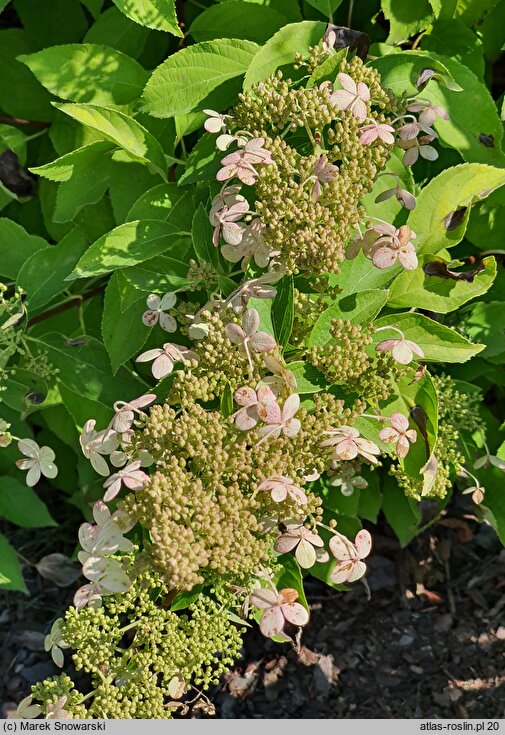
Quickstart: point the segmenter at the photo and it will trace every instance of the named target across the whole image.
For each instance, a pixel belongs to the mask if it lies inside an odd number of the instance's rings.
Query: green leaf
[[[84,42],[93,44],[106,45],[134,58],[138,58],[142,52],[147,40],[150,36],[150,30],[133,22],[114,6],[105,10],[96,20],[84,37]]]
[[[395,411],[409,417],[409,412],[416,406],[423,409],[425,418],[424,434],[411,418],[410,424],[417,430],[417,441],[411,445],[408,454],[400,463],[408,474],[415,479],[420,478],[422,469],[431,455],[435,447],[438,431],[438,397],[432,380],[429,373],[419,380],[412,382],[411,376],[405,376],[399,379],[397,383],[396,397],[381,409],[384,416],[391,416]]]
[[[227,418],[232,415],[234,409],[233,394],[230,384],[227,382],[221,396],[220,403],[220,410],[224,417]]]
[[[91,15],[95,18],[99,15],[104,4],[104,0],[80,0],[82,4],[87,8]]]
[[[447,169],[431,180],[419,193],[416,207],[408,217],[407,224],[417,235],[415,243],[418,254],[436,253],[445,248],[454,246],[463,238],[466,228],[471,204],[485,197],[492,191],[505,184],[505,169],[477,163],[465,163]],[[446,218],[454,212],[464,208],[469,208],[461,223],[453,229],[447,229]]]
[[[241,80],[259,46],[250,41],[234,39],[221,39],[219,40],[199,43],[183,49],[172,55],[154,71],[146,86],[143,99],[145,111],[156,117],[168,117],[198,109],[209,108],[218,110],[225,109],[233,103],[240,88]]]
[[[64,282],[86,250],[88,242],[81,228],[76,226],[69,234],[62,239],[58,245],[45,247],[37,252],[25,261],[19,272],[17,279],[17,285],[23,289],[27,296],[27,305],[29,313],[39,309],[65,290],[66,286]]]
[[[90,337],[83,337],[78,344],[72,343],[59,333],[51,332],[36,339],[30,338],[30,344],[36,351],[45,352],[50,363],[58,370],[57,381],[75,394],[82,410],[86,401],[93,401],[104,405],[111,415],[111,407],[115,400],[130,400],[140,394],[145,385],[121,367],[115,376],[112,376],[109,357],[103,343]],[[73,409],[64,398],[65,405],[73,416]],[[95,414],[90,413],[84,420]]]
[[[50,4],[33,0],[14,0],[14,7],[19,18],[27,33],[39,48],[62,44],[78,42],[87,30],[87,20],[79,0],[51,0]]]
[[[51,516],[45,504],[38,497],[32,488],[20,483],[17,479],[9,476],[0,477],[0,516],[18,526],[26,528],[37,528],[57,525]]]
[[[276,285],[277,293],[272,304],[272,320],[275,338],[278,344],[284,347],[288,344],[292,329],[294,316],[294,289],[292,276],[286,276]]]
[[[187,277],[189,263],[169,257],[161,255],[146,261],[139,265],[122,270],[121,272],[132,285],[145,292],[162,294],[168,291],[188,286],[190,282]],[[190,242],[189,238],[185,241],[179,241],[181,246],[177,253],[178,257],[183,257],[189,248]]]
[[[219,250],[214,246],[212,241],[213,229],[209,220],[208,211],[201,202],[193,218],[192,225],[192,241],[194,250],[199,260],[212,266],[215,272],[220,274],[224,273],[223,265]]]
[[[17,367],[8,373],[7,377],[2,377],[2,403],[19,412],[26,415],[32,406],[36,411],[39,407],[45,409],[48,392],[47,382],[32,371]],[[39,404],[35,406],[30,400],[29,395],[33,392],[40,393],[45,399],[42,406]]]
[[[146,309],[145,294],[137,291],[140,297],[124,311],[121,310],[121,296],[118,282],[117,273],[114,273],[108,283],[105,293],[102,322],[102,331],[103,341],[110,359],[113,375],[117,372],[120,366],[139,353],[147,340],[150,330],[141,321],[142,315]]]
[[[456,8],[458,0],[430,0],[430,4],[432,7],[436,18],[452,19],[454,15]]]
[[[130,160],[132,159],[123,160],[123,151],[116,151],[113,155],[109,184],[109,195],[116,224],[122,224],[126,221],[128,212],[139,197],[159,182],[158,176],[148,167],[142,164]],[[144,219],[142,216],[135,219]]]
[[[109,184],[111,164],[111,158],[113,147],[109,142],[99,141],[75,150],[48,164],[31,169],[34,173],[54,181],[62,182],[58,188],[53,216],[54,222],[61,223],[71,221],[81,209],[89,204],[93,204],[101,200]]]
[[[39,166],[30,168],[30,170],[38,176],[42,176],[50,180],[60,182],[65,182],[70,180],[74,174],[83,175],[87,168],[94,166],[104,155],[113,150],[113,146],[108,142],[102,141],[98,141],[77,149],[49,163]]]
[[[383,511],[385,516],[398,538],[402,547],[405,547],[419,532],[419,528],[421,521],[421,514],[417,502],[405,496],[403,490],[399,488],[394,478],[386,474],[384,478],[383,495]]]
[[[103,105],[126,105],[135,101],[140,97],[149,75],[136,61],[113,49],[103,45],[82,44],[60,45],[44,49],[34,54],[18,56],[18,59],[28,66],[40,83],[54,95],[73,102]]]
[[[191,25],[189,32],[196,42],[208,41],[225,38],[246,39],[260,44],[264,43],[287,22],[286,17],[270,7],[257,5],[258,4],[232,0],[232,1],[211,6],[197,16]]]
[[[6,539],[4,535],[0,534],[0,588],[3,589],[20,591],[29,594],[23,578],[19,561],[16,552]]]
[[[455,16],[463,21],[467,25],[471,25],[482,18],[483,16],[497,4],[497,0],[457,0],[457,4]]]
[[[359,493],[358,517],[368,520],[374,523],[377,522],[378,515],[382,506],[382,495],[379,484],[378,473],[365,470],[359,472],[368,481],[368,487],[359,491],[354,491]]]
[[[1,68],[0,81],[0,108],[4,113],[15,117],[39,121],[51,121],[54,116],[54,111],[51,107],[49,94],[38,82],[26,66],[17,60],[18,55],[32,53],[37,47],[28,38],[27,34],[21,28],[11,28],[6,30],[0,30],[0,64]]]
[[[485,44],[474,32],[460,21],[455,19],[440,19],[435,22],[422,37],[420,47],[428,52],[451,57],[470,69],[477,77],[482,78],[484,71],[484,60],[483,56]]]
[[[300,53],[307,57],[309,46],[315,46],[320,41],[326,29],[326,23],[315,21],[305,21],[298,23],[288,24],[281,29],[258,51],[247,70],[244,82],[244,89],[248,89],[254,84],[263,80],[278,69],[287,66],[293,68],[295,53]]]
[[[28,234],[20,225],[11,220],[4,218],[0,218],[0,243],[3,243],[0,265],[0,271],[1,275],[10,279],[15,280],[23,264],[34,254],[49,245],[45,240],[37,236]]]
[[[482,505],[485,511],[485,515],[493,527],[496,531],[501,542],[505,545],[505,497],[503,479],[504,475],[502,470],[492,466],[480,469],[478,473],[480,481],[485,489],[484,499]],[[503,460],[503,452],[499,451],[499,455]]]
[[[174,599],[170,607],[171,611],[176,611],[185,609],[195,602],[201,594],[204,585],[197,585],[188,591],[182,591],[177,594]]]
[[[275,575],[274,582],[279,590],[287,588],[295,589],[298,593],[298,601],[308,610],[309,608],[304,589],[301,570],[295,558],[291,555],[285,555],[279,556],[279,561],[281,561],[283,568],[280,574]]]
[[[481,357],[501,365],[504,361],[505,354],[505,311],[503,302],[478,303],[472,306],[464,316],[465,331],[470,338],[478,340],[484,343],[485,348],[481,355]]]
[[[129,222],[117,227],[92,244],[88,250],[79,261],[74,271],[66,280],[74,280],[78,278],[101,275],[122,268],[126,268],[149,259],[170,249],[175,255],[181,236],[179,228],[169,223],[156,220],[145,220]]]
[[[390,30],[387,42],[391,44],[399,43],[407,40],[412,36],[427,28],[433,17],[432,9],[428,0],[417,0],[413,2],[402,0],[381,0],[382,9],[385,17],[390,23]]]
[[[329,286],[337,286],[342,289],[342,296],[358,293],[369,290],[383,289],[388,288],[402,270],[398,264],[387,269],[377,269],[369,259],[360,251],[357,257],[351,260],[344,260],[340,265],[340,271],[338,275],[334,274],[330,275],[329,280]]]
[[[391,188],[399,182],[401,187],[411,192],[414,192],[414,183],[411,169],[403,164],[399,151],[394,151],[386,165],[384,172],[392,174],[399,178],[395,180],[393,175],[380,176],[375,180],[372,190],[362,198],[361,203],[364,207],[368,216],[375,217],[387,222],[394,223],[397,217],[402,225],[407,212],[394,195],[384,201],[376,203],[375,200],[378,195]]]
[[[372,321],[387,301],[389,293],[387,290],[368,290],[341,298],[326,309],[318,318],[309,336],[307,344],[309,348],[313,346],[322,346],[332,341],[330,332],[332,320],[337,319],[348,320],[354,324],[368,323]]]
[[[176,14],[175,4],[175,0],[112,0],[118,9],[133,21],[141,25],[155,30],[166,31],[176,36],[182,36],[183,32],[179,27]]]
[[[448,121],[438,118],[434,126],[443,144],[456,149],[465,161],[505,166],[505,155],[501,149],[503,134],[503,128],[494,100],[484,83],[471,71],[460,62],[447,56],[439,56],[440,61],[446,66],[456,83],[464,89],[463,95],[431,81],[423,90],[422,96],[447,110],[450,116]],[[486,146],[479,138],[480,134],[493,137],[494,146]]]
[[[418,267],[415,271],[404,271],[394,282],[390,290],[390,297],[388,305],[393,308],[416,307],[443,314],[453,311],[468,301],[486,292],[490,287],[496,275],[496,262],[493,257],[483,258],[482,264],[485,269],[476,275],[471,282],[467,281],[426,275],[422,267]],[[428,256],[425,262],[439,259]]]
[[[374,322],[375,329],[387,326],[393,326],[400,329],[403,333],[405,338],[417,344],[425,354],[421,361],[430,361],[448,363],[463,363],[470,359],[484,349],[484,344],[474,344],[454,330],[421,314],[413,313],[404,313],[402,314],[391,314],[383,317]],[[385,329],[374,334],[374,342],[377,343],[386,339],[395,338],[399,336],[395,331]],[[465,319],[465,331],[469,333],[467,327],[468,323]],[[471,338],[477,338],[473,334]]]
[[[121,112],[105,107],[72,103],[54,103],[55,107],[87,127],[97,131],[106,139],[117,145],[124,150],[135,160],[146,163],[151,163],[162,176],[166,179],[167,167],[165,155],[158,141],[141,125],[136,120]]]
[[[301,395],[322,391],[327,389],[328,385],[324,375],[317,370],[311,363],[303,361],[295,361],[287,365],[288,369],[292,371],[295,376],[297,383],[297,388],[296,392]]]
[[[215,135],[208,133],[203,134],[194,147],[188,157],[185,168],[179,179],[179,185],[186,185],[198,182],[210,181],[214,181],[217,173],[221,165],[220,161],[221,157],[216,152]]]
[[[341,66],[342,60],[346,58],[348,49],[344,48],[337,51],[330,56],[318,66],[314,70],[307,81],[307,88],[312,88],[319,85],[324,81],[328,81],[335,82],[336,78]]]
[[[454,81],[447,66],[439,60],[423,52],[402,51],[401,53],[391,53],[374,60],[369,64],[380,72],[383,86],[392,90],[396,96],[400,96],[404,93],[408,96],[419,96],[419,90],[416,83],[422,71],[426,69],[433,69],[436,73],[433,79],[422,91],[423,98],[427,96],[427,89],[438,84],[442,84],[446,87],[450,87],[456,91],[461,91],[461,87]]]
[[[332,15],[341,4],[343,0],[307,0],[308,4],[330,19],[332,18]]]
[[[182,190],[174,183],[168,183],[158,185],[143,193],[130,209],[126,217],[126,221],[148,219],[154,220],[167,221],[185,231],[189,230],[194,214],[193,196],[191,191]]]

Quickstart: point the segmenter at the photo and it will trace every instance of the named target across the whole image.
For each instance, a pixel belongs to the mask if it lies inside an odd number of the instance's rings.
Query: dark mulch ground
[[[337,593],[315,580],[307,579],[307,591],[312,610],[312,621],[304,632],[300,653],[264,639],[255,629],[246,636],[244,658],[212,694],[219,718],[322,718],[505,717],[505,554],[491,529],[461,517],[445,519],[414,541],[407,550],[401,551],[386,525],[374,537],[375,546],[367,577],[370,599],[365,586],[357,582],[349,593]],[[43,650],[43,639],[53,619],[63,612],[70,600],[72,587],[63,589],[40,577],[34,567],[27,566],[25,572],[31,596],[0,593],[0,700],[4,715],[28,692],[30,683],[57,672]],[[30,558],[37,561],[36,548]]]

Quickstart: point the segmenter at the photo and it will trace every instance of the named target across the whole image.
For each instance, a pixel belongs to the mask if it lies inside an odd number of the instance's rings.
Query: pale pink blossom
[[[58,469],[54,463],[55,455],[54,451],[49,447],[45,446],[41,447],[34,441],[30,439],[21,439],[18,443],[18,449],[28,459],[21,459],[16,461],[16,466],[22,470],[28,470],[26,477],[26,482],[27,486],[32,487],[39,481],[41,474],[47,478],[52,479],[56,477],[58,473]]]
[[[107,490],[103,498],[106,503],[111,500],[121,491],[121,484],[130,489],[135,491],[143,488],[149,479],[148,475],[139,469],[141,465],[140,460],[136,460],[106,479],[103,486]]]
[[[161,328],[168,332],[175,332],[177,328],[176,320],[170,315],[165,312],[174,306],[177,298],[175,292],[168,292],[161,297],[155,294],[150,294],[147,298],[146,302],[149,309],[143,313],[142,318],[144,325],[150,327],[154,326],[159,322]]]
[[[355,118],[362,123],[367,117],[367,103],[370,99],[370,92],[368,87],[365,83],[361,82],[356,83],[348,74],[340,72],[337,77],[343,89],[334,91],[330,97],[330,102],[335,105],[341,110],[350,110]]]
[[[398,185],[379,194],[375,199],[375,203],[379,203],[388,199],[393,196],[394,196],[400,204],[410,211],[414,210],[416,206],[416,198],[408,191],[402,188]]]
[[[338,562],[332,571],[330,579],[333,584],[351,583],[361,578],[364,574],[366,570],[366,565],[362,560],[369,555],[371,548],[372,540],[368,531],[363,529],[356,535],[354,543],[341,534],[337,534],[330,539],[329,546],[331,552]]]
[[[214,228],[213,235],[213,245],[217,247],[222,236],[226,243],[233,245],[237,245],[241,242],[246,225],[239,221],[249,209],[248,202],[242,197],[239,198],[235,196],[229,198],[238,200],[229,205],[225,204],[219,210],[211,209],[210,218],[211,223]]]
[[[429,101],[421,101],[417,102],[413,102],[407,106],[407,110],[410,112],[420,112],[419,121],[422,125],[432,126],[435,121],[437,116],[445,120],[449,120],[449,115],[445,109],[439,106],[432,105]]]
[[[71,716],[64,708],[68,698],[67,695],[63,695],[57,699],[55,703],[51,704],[49,700],[46,703],[46,714],[45,719],[70,719]]]
[[[329,475],[333,475],[329,481],[329,485],[333,487],[339,487],[343,496],[348,497],[353,495],[355,489],[361,490],[368,488],[368,483],[365,478],[357,474],[359,467],[358,463],[348,462],[339,463],[333,460],[332,464],[333,470],[337,470],[337,472],[329,471]]]
[[[368,145],[379,139],[388,144],[393,145],[395,141],[394,135],[395,129],[390,125],[383,123],[374,122],[371,123],[360,128],[360,142],[364,145]]]
[[[251,604],[263,611],[260,621],[260,630],[266,637],[270,637],[282,634],[286,621],[297,626],[303,626],[309,621],[309,615],[305,607],[296,601],[298,597],[296,590],[289,588],[284,589],[280,591],[270,589],[260,588],[251,593],[250,598]]]
[[[101,590],[102,590],[101,586],[96,583],[89,583],[80,587],[75,593],[73,599],[73,604],[77,609],[81,609],[87,606],[94,609],[98,609],[102,604]]]
[[[393,413],[390,418],[391,426],[383,428],[379,433],[379,438],[386,443],[396,444],[396,453],[399,458],[404,458],[408,453],[410,446],[409,442],[414,443],[417,438],[417,432],[413,429],[409,429],[409,421],[407,417],[400,413]]]
[[[58,618],[52,625],[50,633],[45,636],[44,643],[44,648],[46,652],[51,652],[51,656],[55,664],[60,668],[62,668],[64,664],[64,655],[62,650],[71,647],[63,638],[61,628],[64,622],[62,618]]]
[[[352,238],[346,247],[345,256],[347,260],[351,260],[358,256],[359,252],[362,251],[366,257],[369,257],[372,250],[375,244],[378,239],[379,235],[374,229],[367,229],[363,235],[360,234]]]
[[[260,414],[265,415],[268,411],[268,404],[276,401],[276,396],[269,386],[259,387],[257,391],[247,386],[244,386],[235,391],[234,396],[235,400],[242,408],[237,411],[234,415],[235,426],[240,430],[245,431],[255,427],[260,419]]]
[[[271,375],[264,376],[259,383],[257,387],[266,386],[270,386],[277,395],[285,391],[289,394],[294,393],[297,388],[297,382],[294,373],[286,367],[280,359],[275,354],[264,354],[263,359],[265,368],[270,371]]]
[[[243,229],[240,243],[227,243],[221,247],[221,251],[224,258],[230,262],[235,263],[243,259],[242,266],[244,271],[250,259],[252,256],[257,266],[261,268],[268,266],[271,257],[275,254],[271,247],[265,240],[264,235],[266,227],[257,217],[248,226]]]
[[[256,170],[254,166],[262,164],[269,164],[273,163],[270,152],[263,147],[264,142],[264,138],[256,138],[247,142],[243,149],[233,152],[222,159],[221,163],[222,167],[217,173],[216,178],[219,181],[226,181],[235,177],[247,185],[252,185],[256,182],[257,174]]]
[[[336,42],[336,32],[330,29],[328,29],[323,36],[321,46],[322,46],[322,50],[326,52],[330,52],[334,51],[334,47]]]
[[[265,480],[259,485],[258,490],[263,491],[270,492],[272,500],[277,503],[284,502],[289,496],[298,505],[304,505],[308,502],[305,492],[295,484],[293,480],[285,476],[280,475],[278,476],[273,476]]]
[[[260,442],[270,438],[278,437],[282,434],[289,438],[294,437],[299,431],[301,427],[300,419],[294,418],[300,406],[300,398],[298,394],[294,393],[287,398],[282,408],[275,402],[268,405],[268,410],[260,416],[266,425],[258,429],[258,433],[261,437]]]
[[[23,719],[33,719],[39,716],[42,712],[42,708],[40,704],[32,704],[32,695],[29,695],[22,700],[19,704],[16,711],[16,717]]]
[[[316,163],[312,173],[309,178],[314,181],[311,198],[315,203],[321,194],[322,187],[321,185],[331,182],[339,172],[338,167],[329,163],[326,155],[321,155]]]
[[[90,462],[94,470],[99,474],[105,476],[109,476],[109,467],[102,455],[110,455],[113,451],[117,449],[119,442],[117,433],[110,429],[106,429],[99,432],[95,431],[96,421],[90,418],[85,424],[82,432],[79,438],[83,454]]]
[[[248,280],[240,285],[227,299],[226,304],[230,306],[234,312],[238,314],[242,313],[248,302],[249,298],[268,299],[272,299],[276,296],[277,290],[272,284],[277,282],[283,276],[283,272],[276,270],[270,270],[256,278]]]
[[[324,440],[321,444],[322,447],[332,447],[335,458],[341,460],[351,460],[360,455],[372,463],[377,465],[377,457],[380,453],[380,449],[370,440],[361,437],[359,431],[353,427],[344,425],[332,430],[323,432],[331,437]]]
[[[209,109],[204,109],[203,112],[208,116],[204,124],[204,129],[208,132],[216,134],[222,132],[226,130],[226,125],[225,121],[229,116],[221,114],[213,110]]]
[[[403,225],[397,229],[392,225],[384,223],[375,225],[373,229],[381,235],[375,242],[372,251],[371,259],[376,268],[383,269],[390,267],[398,261],[407,270],[414,270],[418,264],[417,254],[414,246],[411,240],[416,238],[416,234],[412,231],[408,225]]]
[[[274,349],[276,345],[275,339],[269,334],[265,332],[259,331],[260,318],[257,310],[250,308],[245,311],[242,318],[242,326],[232,323],[227,324],[225,328],[226,337],[234,344],[239,345],[242,351],[249,355],[249,348],[256,352],[261,353],[268,352]]]
[[[376,346],[376,351],[391,351],[393,357],[396,362],[403,365],[407,365],[411,363],[414,357],[414,354],[422,358],[424,357],[424,352],[416,343],[403,337],[398,338],[388,339],[380,342]]]
[[[214,215],[225,206],[228,208],[240,202],[246,202],[245,197],[239,193],[241,190],[241,185],[232,185],[223,188],[213,199],[209,215],[209,220],[212,224]]]
[[[399,141],[399,145],[405,152],[403,158],[403,163],[407,166],[411,166],[415,164],[419,157],[419,155],[426,160],[433,161],[438,158],[438,153],[436,149],[428,144],[434,140],[434,136],[425,136],[411,140]]]
[[[152,370],[153,377],[160,381],[172,372],[176,362],[182,362],[186,364],[199,359],[197,354],[191,350],[185,347],[171,343],[165,343],[162,348],[157,348],[149,350],[143,353],[136,358],[136,362],[148,362],[153,361]]]
[[[412,122],[406,123],[398,130],[401,141],[409,141],[415,139],[421,132],[429,136],[433,139],[438,137],[435,131],[431,127],[424,125],[419,121],[413,120]]]
[[[132,426],[135,417],[135,413],[141,413],[141,409],[151,404],[156,398],[156,394],[146,394],[128,402],[120,401],[116,401],[113,406],[115,415],[110,424],[110,428],[119,433],[122,434],[130,430]]]
[[[236,142],[239,147],[243,147],[247,144],[247,139],[242,136],[229,134],[230,133],[223,133],[217,137],[216,142],[216,146],[218,150],[223,151],[227,150],[232,143]]]
[[[328,561],[328,555],[323,549],[324,543],[320,536],[302,525],[296,525],[292,524],[287,526],[286,530],[283,534],[279,536],[274,545],[275,551],[281,554],[289,553],[295,548],[295,557],[301,567],[305,569],[311,568],[317,561],[321,562]]]

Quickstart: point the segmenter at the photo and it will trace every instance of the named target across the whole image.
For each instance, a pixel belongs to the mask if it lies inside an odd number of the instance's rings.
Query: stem
[[[36,121],[31,121],[20,118],[0,116],[0,124],[13,125],[31,125],[37,127],[50,128],[51,123]]]
[[[71,300],[45,311],[29,320],[27,326],[29,327],[46,319],[70,309],[81,305],[83,301],[87,300],[104,291],[105,289],[105,283],[93,289],[82,295],[76,296]]]
[[[347,28],[351,28],[353,10],[354,4],[354,0],[350,0],[347,18]]]

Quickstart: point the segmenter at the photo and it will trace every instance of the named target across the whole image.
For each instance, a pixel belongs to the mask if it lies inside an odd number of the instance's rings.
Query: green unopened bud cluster
[[[63,675],[43,681],[33,687],[33,696],[48,711],[62,695],[68,697],[63,707],[71,718],[126,719],[158,719],[171,718],[176,702],[184,693],[194,694],[218,682],[221,674],[230,668],[240,653],[244,629],[229,619],[232,612],[236,619],[242,600],[221,586],[201,595],[184,609],[176,613],[170,610],[169,588],[152,572],[144,572],[126,593],[105,598],[102,608],[69,609],[62,627],[62,633],[75,651],[73,658],[75,668],[91,676],[91,691],[85,695],[79,694],[69,676]]]

